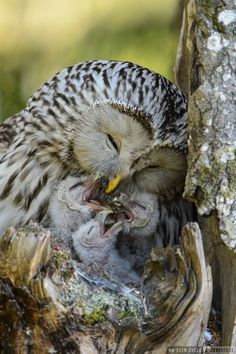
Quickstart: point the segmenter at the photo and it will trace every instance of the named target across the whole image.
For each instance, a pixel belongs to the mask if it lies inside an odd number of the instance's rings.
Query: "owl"
[[[166,246],[172,246],[178,243],[182,228],[189,222],[193,221],[197,221],[197,213],[195,205],[182,197],[184,186],[187,167],[186,155],[177,150],[156,146],[147,153],[145,153],[136,160],[135,169],[131,177],[125,178],[120,184],[120,186],[116,193],[123,192],[136,196],[140,199],[142,195],[149,196],[149,201],[153,200],[155,195],[158,199],[158,223],[156,226],[156,245],[161,247]],[[146,226],[150,227],[151,223]]]
[[[75,253],[81,262],[80,267],[87,273],[99,274],[108,276],[110,280],[114,280],[119,281],[125,284],[131,283],[136,284],[140,283],[140,277],[135,271],[136,268],[144,267],[144,263],[150,253],[151,247],[155,246],[154,240],[150,237],[156,232],[159,218],[159,214],[158,201],[156,195],[145,192],[130,195],[122,193],[119,198],[109,198],[109,202],[103,201],[108,206],[103,206],[98,203],[94,204],[85,200],[85,187],[88,180],[87,176],[69,176],[60,182],[52,193],[51,199],[49,205],[49,219],[44,226],[46,226],[56,235],[62,237],[64,241],[70,244],[72,239]],[[122,207],[125,212],[127,210],[132,217],[127,219],[122,214]],[[130,241],[133,238],[132,246]],[[116,204],[120,205],[119,209]]]
[[[0,162],[1,160],[1,159],[7,152],[13,140],[16,133],[14,127],[16,125],[15,123],[18,117],[18,114],[15,115],[7,119],[4,123],[0,125]]]
[[[80,226],[93,219],[99,220],[100,223],[104,224],[105,232],[104,238],[109,238],[113,235],[122,232],[126,234],[132,232],[133,235],[138,236],[145,237],[154,233],[157,227],[159,218],[159,207],[157,195],[147,192],[141,192],[129,194],[129,189],[122,193],[117,197],[106,199],[99,201],[86,201],[86,185],[89,181],[88,176],[83,175],[79,177],[75,176],[69,176],[59,182],[51,194],[48,212],[48,219],[44,222],[44,226],[48,228],[56,234],[66,240],[70,238],[72,233],[80,228]]]
[[[77,231],[72,234],[73,244],[76,254],[81,262],[84,264],[81,266],[85,268],[86,272],[102,276],[106,276],[110,280],[114,280],[124,284],[140,285],[141,277],[132,269],[132,265],[129,259],[120,256],[116,247],[116,232],[109,239],[101,237],[104,232],[103,226],[98,220],[93,219],[82,225]]]
[[[52,189],[50,199],[46,220],[43,222],[44,226],[50,229],[53,233],[62,238],[66,241],[70,241],[71,234],[75,231],[84,223],[92,219],[95,215],[93,208],[84,200],[84,195],[85,185],[88,177],[83,175],[78,177],[76,176],[69,176],[61,181]]]
[[[172,175],[179,181],[185,173],[183,163],[187,145],[187,98],[175,85],[160,75],[130,62],[102,61],[86,62],[66,68],[49,80],[31,97],[23,110],[0,126],[0,146],[2,150],[0,164],[0,236],[8,226],[21,226],[32,220],[42,222],[47,216],[52,188],[68,175],[90,174],[92,179],[103,178],[108,179],[107,193],[111,193],[119,184],[130,176],[148,167],[149,161],[141,156],[147,156],[153,150],[162,157],[158,160],[158,172],[165,172],[160,184],[157,177],[156,192],[175,190]]]

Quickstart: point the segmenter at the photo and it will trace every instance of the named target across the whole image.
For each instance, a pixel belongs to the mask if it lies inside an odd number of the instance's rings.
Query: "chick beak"
[[[123,178],[122,176],[118,176],[110,180],[106,189],[105,192],[106,193],[108,194],[111,193],[118,187],[120,183]]]

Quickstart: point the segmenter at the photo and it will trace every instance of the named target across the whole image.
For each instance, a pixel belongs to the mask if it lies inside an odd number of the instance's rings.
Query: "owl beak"
[[[106,193],[108,194],[113,192],[118,186],[123,178],[122,176],[118,176],[110,180],[106,189],[105,192]]]

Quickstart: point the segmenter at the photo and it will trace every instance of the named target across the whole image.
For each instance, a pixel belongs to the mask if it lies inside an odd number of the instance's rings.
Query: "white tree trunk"
[[[235,102],[236,80],[236,55],[235,42],[236,20],[236,5],[234,0],[189,0],[186,4],[175,72],[178,85],[189,95],[189,147],[188,172],[186,181],[185,196],[195,201],[198,207],[198,211],[201,216],[200,220],[207,256],[213,267],[214,289],[214,304],[221,307],[223,324],[222,333],[224,345],[236,345],[236,205],[236,109]]]

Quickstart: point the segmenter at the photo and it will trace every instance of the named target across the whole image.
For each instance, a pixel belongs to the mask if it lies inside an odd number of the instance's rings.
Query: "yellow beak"
[[[114,191],[118,186],[122,179],[122,176],[117,176],[117,177],[109,181],[109,183],[105,191],[105,192],[109,194],[110,193]]]

